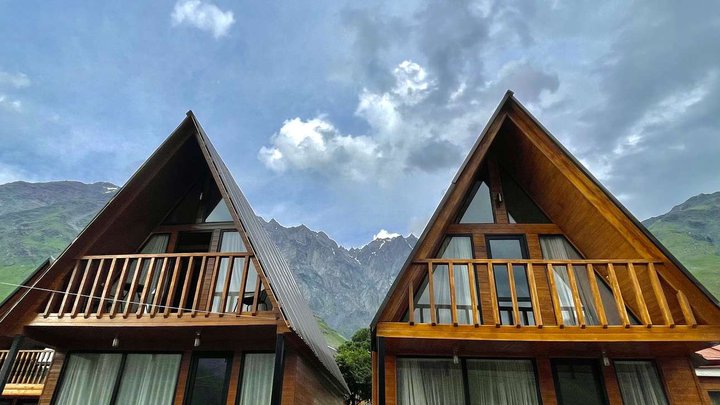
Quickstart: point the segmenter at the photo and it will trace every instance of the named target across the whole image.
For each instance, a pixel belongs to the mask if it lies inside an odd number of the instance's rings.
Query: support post
[[[385,353],[384,338],[378,336],[376,339],[377,359],[378,375],[378,405],[386,405],[385,392]]]
[[[14,364],[23,341],[23,335],[17,335],[14,337],[5,360],[0,368],[0,395],[1,395],[9,378]]]
[[[285,353],[285,349],[284,334],[278,334],[276,339],[275,354],[275,359],[273,375],[273,380],[271,400],[271,405],[280,405],[282,401],[282,390],[284,375]]]

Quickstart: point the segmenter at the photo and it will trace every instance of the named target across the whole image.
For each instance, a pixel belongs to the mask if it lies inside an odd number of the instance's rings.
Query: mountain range
[[[327,338],[335,345],[361,327],[367,326],[417,239],[414,235],[377,238],[358,248],[345,248],[323,232],[312,230],[303,225],[287,227],[272,219],[264,222],[266,229],[294,271],[296,279],[310,306],[320,320]],[[1,283],[17,284],[24,280],[36,265],[51,255],[57,255],[77,234],[119,188],[111,183],[84,184],[79,182],[64,181],[44,183],[13,182],[0,186],[0,299],[13,290],[12,286]],[[666,214],[649,219],[643,222],[716,296],[720,296],[720,192],[712,194],[700,194],[675,207]]]

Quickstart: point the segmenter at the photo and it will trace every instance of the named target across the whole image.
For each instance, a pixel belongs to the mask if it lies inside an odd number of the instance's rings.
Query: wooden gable
[[[508,91],[455,177],[443,199],[396,279],[372,323],[373,329],[380,322],[400,322],[407,311],[409,300],[427,276],[428,272],[412,263],[435,258],[447,235],[468,233],[471,227],[458,223],[458,219],[470,201],[480,179],[499,176],[498,171],[502,171],[514,180],[550,220],[548,224],[516,225],[486,224],[489,233],[523,233],[528,229],[535,236],[547,233],[561,233],[589,259],[641,259],[658,263],[655,268],[661,281],[656,287],[665,293],[678,292],[690,303],[686,306],[670,294],[668,309],[671,313],[664,312],[663,303],[647,302],[647,319],[672,316],[677,320],[686,315],[694,316],[700,324],[720,325],[720,312],[717,302],[692,276],[576,159],[531,116],[529,112]],[[648,286],[655,282],[648,270],[642,269],[630,281]],[[488,259],[483,240],[474,240],[474,258]],[[500,201],[494,213],[508,223],[508,214]],[[490,184],[491,199],[496,199],[501,192]],[[641,306],[631,298],[624,303],[632,307]],[[539,252],[530,252],[532,258],[541,258]],[[484,226],[475,224],[476,231]],[[692,314],[682,313],[689,308]]]

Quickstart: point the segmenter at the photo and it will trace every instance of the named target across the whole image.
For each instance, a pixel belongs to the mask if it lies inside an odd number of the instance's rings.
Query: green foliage
[[[340,345],[336,359],[337,363],[350,390],[350,394],[348,398],[348,403],[353,405],[358,403],[359,401],[370,400],[372,387],[372,377],[370,337],[370,332],[368,328],[364,328],[356,331],[350,340]]]

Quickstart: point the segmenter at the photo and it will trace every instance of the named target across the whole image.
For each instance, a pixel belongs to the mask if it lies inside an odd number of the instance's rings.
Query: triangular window
[[[472,197],[468,199],[462,213],[459,218],[459,223],[493,223],[494,221],[490,192],[487,182],[479,181],[475,183],[470,194]]]
[[[552,223],[547,217],[512,177],[505,172],[501,170],[501,178],[503,193],[508,215],[508,221],[511,223],[522,223],[526,224],[539,223]]]
[[[224,199],[221,198],[209,214],[205,219],[204,222],[230,222],[233,220]]]

